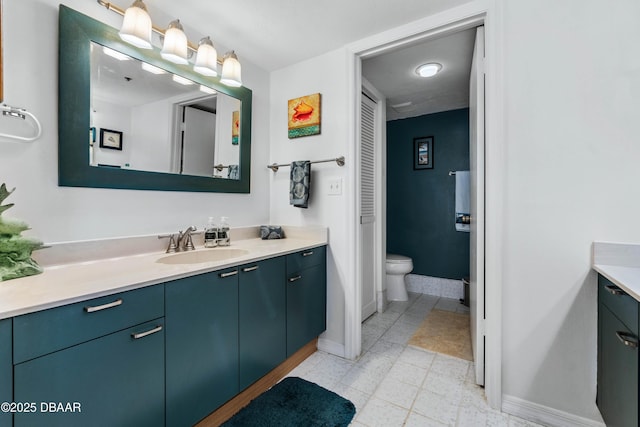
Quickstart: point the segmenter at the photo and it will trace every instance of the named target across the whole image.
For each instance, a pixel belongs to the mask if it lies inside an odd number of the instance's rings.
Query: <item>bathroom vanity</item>
[[[597,385],[597,404],[606,425],[626,426],[638,425],[640,420],[638,408],[639,404],[640,364],[639,349],[640,267],[640,246],[634,245],[595,242],[593,249],[593,267],[598,273],[598,362]]]
[[[0,400],[14,403],[15,407],[0,416],[0,426],[83,425],[192,426],[249,387],[323,332],[326,326],[326,231],[324,237],[294,238],[272,241],[249,239],[234,241],[227,258],[224,248],[203,249],[171,255],[156,253],[97,260],[47,268],[42,275],[0,283],[0,380]]]

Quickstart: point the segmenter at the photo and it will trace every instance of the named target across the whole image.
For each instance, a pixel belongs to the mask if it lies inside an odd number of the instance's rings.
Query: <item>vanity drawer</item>
[[[638,310],[639,302],[627,294],[621,289],[605,277],[598,274],[598,297],[600,302],[609,308],[622,323],[632,332],[637,335],[639,333],[638,328]]]
[[[13,321],[13,346],[14,364],[16,364],[117,331],[164,316],[164,286],[157,285],[103,297],[37,312],[15,317]]]
[[[322,246],[301,251],[293,254],[287,255],[287,273],[290,274],[312,266],[320,265],[325,262],[326,256],[326,246]]]

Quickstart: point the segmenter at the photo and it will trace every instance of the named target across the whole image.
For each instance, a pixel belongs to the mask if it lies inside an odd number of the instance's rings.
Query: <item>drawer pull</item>
[[[221,278],[225,278],[233,276],[238,274],[238,270],[235,270],[230,272],[224,273],[220,273],[219,276]]]
[[[302,278],[302,276],[300,275],[297,276],[289,278],[289,282],[294,282]]]
[[[625,293],[623,290],[616,286],[612,285],[605,285],[605,288],[610,294],[615,295],[624,295]]]
[[[634,336],[630,334],[625,332],[618,331],[617,330],[616,335],[618,338],[623,344],[632,348],[638,348],[638,339]]]
[[[123,302],[122,298],[109,303],[97,306],[88,306],[84,307],[85,312],[90,313],[99,311],[115,307],[121,305]]]
[[[314,252],[313,251],[310,251],[302,253],[302,256],[305,257],[313,255]]]
[[[132,333],[131,335],[133,339],[140,339],[147,336],[161,331],[164,328],[160,325],[152,329],[145,332],[137,333]]]
[[[257,266],[247,267],[242,269],[243,272],[249,272],[257,270],[260,267],[256,265]]]

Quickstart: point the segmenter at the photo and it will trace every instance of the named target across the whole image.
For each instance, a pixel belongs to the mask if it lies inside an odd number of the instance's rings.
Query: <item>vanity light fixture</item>
[[[146,7],[142,0],[135,0],[133,4],[125,11],[123,23],[119,35],[123,40],[140,48],[145,49],[152,49],[151,39],[152,33],[152,23]]]
[[[221,77],[220,82],[228,86],[234,87],[238,87],[242,86],[241,75],[241,66],[236,55],[234,51],[231,51],[226,53],[223,60],[222,73]]]
[[[201,39],[198,47],[194,70],[202,75],[214,77],[218,75],[217,70],[217,52],[209,36]]]
[[[179,19],[170,22],[169,26],[165,32],[163,46],[161,52],[162,57],[167,60],[175,63],[184,65],[188,63],[188,43],[187,38]]]
[[[421,65],[417,68],[415,72],[421,77],[432,77],[442,70],[442,65],[438,63],[427,63]]]
[[[227,52],[223,59],[217,58],[217,53],[209,36],[202,39],[197,47],[188,41],[179,20],[172,21],[166,31],[153,25],[142,0],[137,0],[125,11],[117,6],[104,0],[97,0],[97,3],[111,11],[125,17],[120,33],[121,38],[137,47],[151,49],[151,35],[147,36],[147,17],[151,29],[149,31],[157,33],[164,40],[161,54],[163,58],[172,62],[184,65],[188,64],[192,52],[197,52],[194,68],[195,71],[206,76],[214,77],[218,75],[217,64],[222,64],[222,75],[219,82],[232,87],[242,87],[241,74],[241,66],[234,51]],[[128,19],[128,15],[137,19]]]

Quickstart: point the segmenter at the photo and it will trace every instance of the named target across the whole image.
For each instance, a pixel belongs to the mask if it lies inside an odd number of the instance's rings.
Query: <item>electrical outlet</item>
[[[342,193],[342,178],[334,178],[329,180],[328,194],[331,195],[341,195]]]

